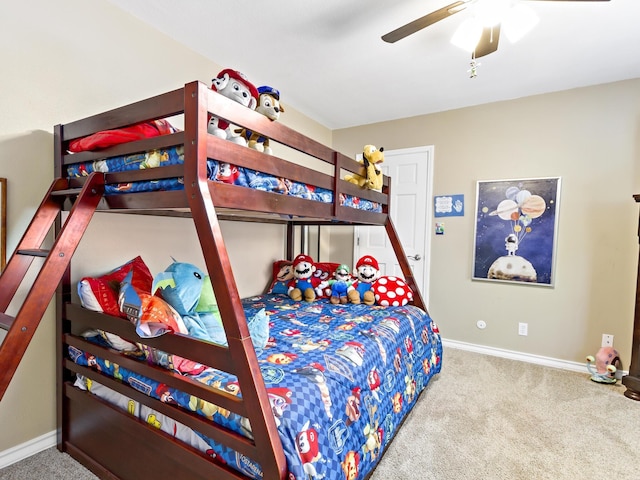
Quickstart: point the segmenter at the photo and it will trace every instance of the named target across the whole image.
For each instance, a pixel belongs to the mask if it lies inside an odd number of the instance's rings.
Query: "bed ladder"
[[[0,347],[0,402],[55,292],[69,265],[71,259],[104,193],[104,173],[92,173],[87,179],[82,188],[71,188],[67,179],[59,178],[53,182],[6,266],[0,277],[0,328],[8,331]],[[33,261],[37,257],[44,258],[36,277],[28,291],[18,312],[15,317],[5,314],[28,272]],[[67,199],[72,200],[73,206],[62,228],[55,228],[56,234],[51,249],[42,249],[43,244],[59,216]]]

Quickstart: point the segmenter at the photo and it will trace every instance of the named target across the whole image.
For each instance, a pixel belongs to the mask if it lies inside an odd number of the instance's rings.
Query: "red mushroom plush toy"
[[[413,299],[413,293],[411,289],[403,279],[393,276],[382,276],[374,283],[373,288],[376,304],[384,306],[403,306],[412,301]]]

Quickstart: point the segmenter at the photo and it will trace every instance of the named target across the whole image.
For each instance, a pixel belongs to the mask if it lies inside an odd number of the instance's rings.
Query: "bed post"
[[[208,150],[207,131],[209,104],[207,99],[211,92],[205,85],[198,81],[185,85],[185,119],[184,180],[185,190],[209,275],[212,282],[228,343],[228,350],[242,394],[259,458],[252,459],[261,465],[264,479],[284,479],[287,471],[286,460],[253,344],[249,332],[246,319],[212,199],[208,181],[206,163],[208,154],[215,153],[216,146]]]
[[[390,216],[388,216],[385,225],[386,232],[393,248],[400,266],[406,282],[413,292],[414,294],[413,304],[428,313],[424,300],[413,275],[413,272],[407,258]]]

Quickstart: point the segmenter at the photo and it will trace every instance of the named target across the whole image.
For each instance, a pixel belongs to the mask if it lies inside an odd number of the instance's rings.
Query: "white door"
[[[415,280],[421,292],[426,306],[428,306],[430,245],[430,235],[427,227],[432,223],[432,209],[429,200],[432,196],[433,146],[384,151],[382,171],[391,177],[391,219],[395,227],[412,269]],[[382,274],[403,277],[402,273],[384,227],[367,227],[362,226],[354,228],[354,264],[362,255],[373,255],[378,261]]]

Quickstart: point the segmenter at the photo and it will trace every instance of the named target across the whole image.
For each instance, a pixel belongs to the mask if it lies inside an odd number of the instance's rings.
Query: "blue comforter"
[[[364,478],[378,462],[381,454],[429,381],[441,368],[442,346],[437,326],[426,313],[414,306],[391,307],[356,305],[333,305],[324,299],[313,303],[295,302],[283,295],[264,295],[243,300],[246,315],[249,319],[264,307],[270,319],[270,338],[267,347],[257,353],[273,412],[287,458],[290,477],[298,480],[345,478],[351,480]],[[71,357],[80,364],[90,364],[106,373],[115,374],[133,387],[164,401],[174,402],[248,436],[252,434],[246,419],[189,395],[165,386],[71,348]],[[251,477],[261,478],[260,466],[243,456],[200,435],[211,452],[233,467]],[[209,368],[204,368],[194,376],[204,383],[241,395],[234,376]]]

